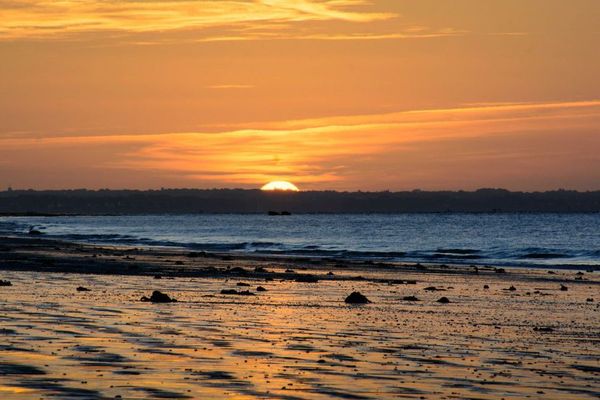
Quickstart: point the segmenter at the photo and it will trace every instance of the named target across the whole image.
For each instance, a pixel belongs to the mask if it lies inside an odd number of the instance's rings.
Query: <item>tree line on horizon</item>
[[[583,192],[564,190],[541,192],[514,192],[503,189],[482,189],[474,191],[423,191],[419,190],[395,192],[388,191],[372,192],[303,191],[299,192],[268,192],[255,189],[170,189],[148,190],[97,190],[76,189],[72,190],[13,190],[0,192],[0,214],[9,215],[44,214],[48,215],[81,214],[91,215],[114,214],[175,214],[198,213],[266,213],[270,211],[297,213],[413,213],[476,212],[480,213],[501,212],[600,212],[600,191]]]

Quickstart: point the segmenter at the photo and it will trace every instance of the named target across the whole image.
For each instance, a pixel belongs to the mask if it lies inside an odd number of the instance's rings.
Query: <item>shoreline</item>
[[[126,275],[149,276],[162,275],[170,277],[206,277],[214,278],[238,276],[253,276],[258,278],[293,279],[296,273],[284,272],[291,269],[296,269],[306,274],[313,272],[350,272],[358,274],[344,279],[365,280],[364,274],[382,272],[397,274],[486,275],[494,276],[511,275],[535,276],[539,279],[550,281],[564,281],[563,275],[572,275],[575,283],[583,278],[575,273],[590,275],[595,273],[587,266],[576,267],[535,267],[493,266],[475,263],[465,264],[448,264],[409,262],[394,262],[358,259],[287,255],[252,254],[244,253],[195,251],[183,248],[89,244],[41,237],[19,236],[0,236],[0,271],[54,272],[107,275]],[[340,279],[336,274],[320,275],[320,279],[331,280]],[[267,267],[274,269],[267,272],[261,271]]]

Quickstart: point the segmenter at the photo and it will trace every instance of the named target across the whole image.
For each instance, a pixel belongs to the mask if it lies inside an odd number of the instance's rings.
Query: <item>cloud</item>
[[[96,168],[178,177],[191,182],[210,182],[214,185],[256,185],[274,179],[283,179],[315,187],[364,188],[366,184],[384,188],[410,185],[414,187],[455,182],[462,176],[481,174],[480,184],[495,184],[485,180],[492,176],[500,182],[504,171],[516,181],[532,171],[538,171],[540,181],[552,181],[551,176],[572,176],[577,166],[600,167],[600,157],[592,150],[600,145],[597,127],[600,122],[600,101],[505,104],[447,109],[423,110],[383,114],[347,116],[254,124],[243,129],[232,128],[216,133],[201,132],[80,137],[12,138],[0,139],[0,155],[10,158],[22,151],[29,152],[29,160],[38,150],[42,156],[94,153],[97,158]],[[473,179],[470,183],[476,185],[480,181]]]
[[[368,23],[397,17],[392,13],[368,11],[369,2],[360,0],[347,1],[333,0],[326,1],[308,0],[227,0],[220,1],[188,0],[167,1],[161,0],[148,1],[126,0],[67,0],[63,1],[47,0],[24,0],[19,2],[0,0],[0,39],[11,40],[27,38],[31,39],[46,40],[59,37],[72,38],[85,34],[96,34],[104,32],[141,34],[150,32],[163,34],[167,32],[193,30],[197,39],[230,40],[237,37],[241,39],[256,37],[257,33],[243,33],[246,29],[258,29],[265,36],[270,29],[290,33],[285,28],[286,24],[325,21],[339,21],[351,23]],[[238,35],[232,33],[236,31],[243,32]]]
[[[219,85],[213,85],[207,86],[207,88],[212,89],[250,89],[255,87],[254,85],[242,84],[221,84]]]

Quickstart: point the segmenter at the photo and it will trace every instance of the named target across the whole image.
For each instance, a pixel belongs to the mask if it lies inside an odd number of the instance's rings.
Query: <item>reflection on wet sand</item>
[[[365,280],[322,280],[317,283],[243,278],[252,290],[260,285],[268,289],[253,296],[221,296],[220,290],[238,288],[236,279],[179,277],[156,280],[151,277],[22,272],[3,272],[1,278],[12,281],[13,286],[0,288],[0,395],[4,398],[205,398],[343,399],[448,398],[490,399],[503,398],[598,398],[600,394],[600,314],[597,301],[600,280],[594,273],[575,283],[572,271],[560,271],[552,276],[569,282],[569,291],[561,291],[556,282],[545,279],[545,271],[482,275],[403,273],[402,279],[417,280],[417,285],[392,285],[383,281],[399,278],[396,271],[365,272]],[[176,297],[177,303],[155,304],[138,301],[154,289]],[[358,290],[370,299],[372,304],[351,305],[344,303],[345,296]],[[437,303],[442,289],[450,304]],[[418,296],[419,302],[401,301],[406,296]],[[514,284],[516,291],[502,290]],[[80,285],[91,291],[76,291]],[[345,276],[342,269],[335,276]]]

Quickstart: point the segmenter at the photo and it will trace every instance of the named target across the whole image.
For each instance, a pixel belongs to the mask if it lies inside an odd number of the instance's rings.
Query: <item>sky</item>
[[[492,187],[531,191],[559,189],[600,190],[600,0],[179,0],[0,0],[0,188],[62,189],[67,188],[258,188],[271,180],[290,180],[302,190],[469,190]]]

